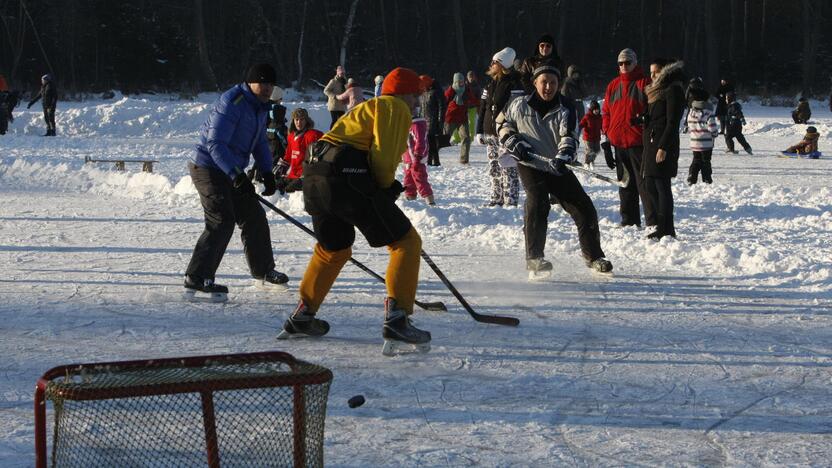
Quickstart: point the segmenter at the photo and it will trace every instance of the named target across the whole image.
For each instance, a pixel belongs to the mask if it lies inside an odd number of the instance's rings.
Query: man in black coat
[[[563,77],[565,74],[564,63],[557,53],[553,36],[549,34],[543,34],[538,42],[536,51],[533,55],[528,57],[523,61],[518,70],[520,74],[522,85],[527,95],[535,92],[532,76],[534,70],[540,66],[549,65],[556,67]]]
[[[56,136],[55,112],[57,101],[57,92],[54,83],[53,78],[51,74],[44,74],[41,79],[41,88],[39,92],[28,104],[27,108],[31,108],[37,101],[42,99],[43,112],[47,128],[47,133],[43,136]]]
[[[720,125],[720,134],[725,134],[725,120],[727,112],[727,104],[726,97],[729,92],[733,93],[735,90],[734,85],[730,83],[724,78],[720,80],[720,85],[717,90],[716,95],[718,99],[716,110],[716,115]]]

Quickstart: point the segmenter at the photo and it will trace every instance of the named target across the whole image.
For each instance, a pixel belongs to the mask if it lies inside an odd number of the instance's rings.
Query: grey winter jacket
[[[543,156],[554,159],[558,154],[575,154],[578,146],[577,116],[576,111],[571,101],[559,94],[555,97],[560,103],[542,117],[528,104],[534,94],[513,100],[505,110],[499,114],[496,121],[499,139],[503,142],[510,134],[519,133],[532,147],[534,152]]]

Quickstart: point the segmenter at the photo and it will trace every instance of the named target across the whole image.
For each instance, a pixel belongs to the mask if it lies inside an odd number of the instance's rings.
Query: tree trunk
[[[462,23],[462,11],[460,3],[460,0],[453,0],[452,4],[454,17],[456,44],[458,63],[459,69],[464,70],[468,70],[468,64],[464,46],[464,39]]]
[[[305,31],[305,26],[307,14],[308,0],[304,0],[303,5],[302,14],[300,19],[301,25],[297,53],[297,59],[298,73],[295,87],[299,90],[302,89],[303,73],[303,64],[302,55]]]
[[[346,68],[346,54],[348,42],[350,37],[353,24],[357,7],[359,0],[353,0],[349,11],[344,30],[344,34],[341,45],[340,55],[340,59],[339,63]]]
[[[704,20],[705,30],[705,55],[706,59],[705,66],[705,75],[704,79],[709,87],[715,88],[719,80],[719,51],[716,32],[715,28],[716,18],[714,14],[714,7],[713,2],[716,0],[703,0],[705,8]]]
[[[202,76],[197,77],[197,82],[206,82],[215,90],[219,90],[218,83],[212,67],[210,61],[207,44],[207,39],[205,34],[204,21],[203,0],[194,0],[193,5],[194,9],[193,14],[193,30],[197,43],[200,68]]]
[[[427,59],[428,63],[434,63],[433,54],[433,32],[431,16],[430,0],[425,0],[424,4],[425,14],[426,27],[427,43]]]
[[[381,22],[382,32],[382,42],[384,53],[386,59],[395,61],[395,57],[391,57],[390,43],[385,12],[385,0],[379,0],[379,4],[378,15]]]
[[[559,13],[560,17],[558,37],[556,46],[558,55],[566,62],[565,52],[568,50],[566,46],[569,22],[573,20],[569,12],[570,3],[569,0],[560,0],[560,4]]]
[[[765,50],[766,25],[766,8],[767,0],[762,0],[761,13],[760,37],[759,44],[759,50]]]
[[[802,72],[803,76],[802,83],[802,93],[808,97],[812,91],[812,81],[814,76],[817,47],[817,39],[819,35],[819,30],[821,22],[818,17],[820,12],[817,3],[812,0],[802,0],[802,16],[803,49]]]

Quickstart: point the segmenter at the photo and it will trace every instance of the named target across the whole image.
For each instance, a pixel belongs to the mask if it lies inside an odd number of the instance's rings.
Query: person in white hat
[[[524,94],[519,74],[513,67],[516,54],[512,48],[507,47],[494,54],[487,73],[493,80],[484,88],[480,102],[480,107],[477,121],[476,140],[478,144],[486,144],[486,136],[497,136],[497,131],[495,123],[497,117],[508,105],[512,99]],[[519,191],[519,181],[516,167],[502,168],[499,164],[499,148],[497,144],[487,143],[487,154],[489,162],[489,174],[491,178],[492,192],[487,206],[504,206],[516,207],[518,203]]]

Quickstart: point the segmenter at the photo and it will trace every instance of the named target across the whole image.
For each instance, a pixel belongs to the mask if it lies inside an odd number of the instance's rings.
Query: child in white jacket
[[[693,159],[689,169],[687,181],[690,185],[696,184],[701,170],[702,181],[707,184],[712,184],[712,171],[711,160],[714,144],[714,140],[718,135],[719,130],[711,103],[708,100],[707,92],[703,90],[695,90],[690,97],[687,119],[687,126],[689,130],[690,142],[690,147],[693,153]]]

